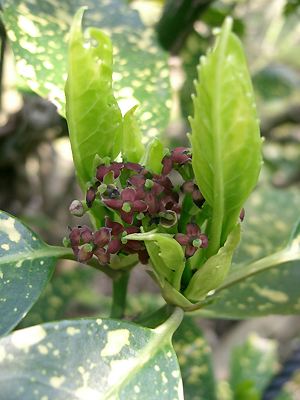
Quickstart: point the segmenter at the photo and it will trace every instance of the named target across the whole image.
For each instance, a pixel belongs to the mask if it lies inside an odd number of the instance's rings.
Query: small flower
[[[92,186],[88,189],[88,190],[86,194],[86,203],[88,208],[91,208],[94,201],[96,197],[97,190],[96,187]]]
[[[184,147],[176,147],[171,153],[171,155],[167,155],[163,158],[162,162],[163,166],[162,174],[164,175],[168,175],[171,171],[174,165],[174,164],[183,165],[191,161],[191,154],[189,149]]]
[[[103,203],[108,207],[120,212],[121,217],[123,221],[129,224],[132,224],[134,216],[134,213],[138,213],[146,211],[148,207],[145,201],[139,199],[135,190],[131,188],[125,188],[121,193],[121,199],[103,199]]]
[[[70,231],[69,237],[71,244],[72,249],[79,262],[85,262],[93,257],[93,234],[91,230],[86,226],[78,227],[74,228]]]
[[[243,222],[243,221],[245,217],[245,210],[243,207],[240,212],[240,213],[239,217],[241,222]]]
[[[109,172],[113,172],[113,178],[116,179],[120,176],[121,172],[121,171],[124,167],[124,165],[123,163],[113,162],[110,165],[106,166],[107,165],[102,165],[98,166],[96,174],[96,177],[98,181],[103,182],[104,178]]]
[[[193,202],[200,208],[201,208],[205,201],[205,200],[197,185],[192,181],[187,181],[181,186],[181,190],[185,193],[191,194],[192,196]]]
[[[199,248],[206,248],[208,245],[208,239],[206,235],[201,233],[201,231],[198,225],[194,223],[188,223],[187,226],[186,230],[186,234],[179,233],[175,235],[175,240],[180,244],[185,247],[185,254],[187,258],[192,256],[196,251]]]

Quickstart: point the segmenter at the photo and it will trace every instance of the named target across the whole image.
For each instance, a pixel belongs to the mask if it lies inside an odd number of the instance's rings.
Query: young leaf
[[[255,107],[253,91],[242,47],[239,40],[231,31],[232,19],[227,17],[223,26],[215,47],[206,57],[201,59],[198,80],[196,84],[196,95],[193,99],[194,107],[194,117],[190,119],[192,130],[191,140],[193,155],[192,163],[197,183],[207,201],[212,208],[212,216],[209,227],[209,241],[208,256],[215,254],[224,243],[228,235],[236,224],[241,208],[256,184],[261,165],[261,141],[258,122]]]
[[[136,105],[126,113],[123,120],[123,137],[122,154],[125,159],[131,162],[139,163],[141,158],[145,152],[145,148],[142,142],[142,134],[135,116],[135,111],[137,107]]]
[[[162,170],[162,162],[164,150],[162,142],[157,138],[154,138],[147,146],[146,151],[142,160],[141,159],[141,164],[146,166],[146,168],[155,173],[160,174]]]
[[[214,371],[213,373],[211,355],[211,351],[201,331],[195,322],[189,317],[185,317],[183,321],[175,333],[173,339],[173,345],[175,350],[178,355],[178,359],[181,371],[183,382],[184,393],[187,400],[216,400]]]
[[[58,250],[57,248],[48,246],[43,242],[32,232],[19,221],[4,212],[0,211],[0,317],[0,336],[6,334],[18,324],[37,300],[49,279],[51,278],[57,259],[63,251],[67,252],[67,249]]]
[[[241,400],[253,398],[258,400],[262,398],[263,392],[276,370],[277,364],[277,348],[276,343],[272,340],[261,338],[253,334],[247,340],[244,344],[235,348],[231,356],[230,367],[230,382],[231,388],[234,394],[234,399]]]
[[[181,246],[172,236],[165,234],[148,232],[146,233],[126,235],[129,240],[139,240],[144,241],[150,257],[151,262],[156,273],[162,280],[166,279],[176,290],[180,290],[181,279],[184,268],[184,254]]]
[[[70,34],[68,57],[68,77],[66,85],[66,113],[74,162],[79,180],[83,189],[93,176],[93,165],[94,159],[97,154],[101,157],[110,157],[114,159],[121,150],[123,129],[122,124],[122,115],[112,91],[112,45],[108,36],[98,29],[94,28],[86,29],[87,37],[84,36],[81,27],[84,8],[82,7],[75,15]]]
[[[107,319],[65,321],[36,326],[17,331],[10,335],[0,340],[0,399],[40,399],[44,398],[55,399],[96,399],[168,400],[170,399],[183,400],[181,377],[176,355],[171,344],[171,337],[181,320],[183,314],[178,310],[164,324],[153,330],[135,325],[130,323]]]
[[[228,237],[223,247],[221,247],[217,254],[209,258],[205,263],[193,276],[184,294],[190,301],[200,301],[211,291],[220,286],[226,277],[230,268],[233,254],[240,240],[240,225],[237,225]]]

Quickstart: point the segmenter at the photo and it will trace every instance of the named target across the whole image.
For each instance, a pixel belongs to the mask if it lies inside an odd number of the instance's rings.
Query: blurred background
[[[197,73],[198,60],[214,42],[214,35],[228,14],[234,18],[234,30],[243,42],[253,82],[264,143],[264,164],[256,196],[249,200],[248,211],[259,218],[249,229],[260,239],[244,250],[256,258],[260,256],[260,246],[265,239],[270,242],[269,253],[284,244],[300,209],[300,0],[294,0],[173,0],[139,0],[127,2],[119,0],[93,1],[65,1],[58,9],[55,0],[42,2],[20,1],[3,1],[3,15],[0,32],[1,38],[0,81],[1,85],[0,142],[0,208],[22,219],[48,243],[59,244],[68,233],[68,227],[81,223],[69,215],[68,208],[72,200],[83,198],[75,177],[64,112],[63,88],[66,76],[65,71],[67,34],[72,17],[79,6],[88,3],[89,9],[85,21],[85,26],[96,25],[111,33],[115,49],[114,88],[123,113],[135,103],[140,103],[139,116],[145,144],[154,136],[162,138],[167,146],[189,145],[186,134],[189,130],[188,116],[193,114],[191,98]],[[246,350],[256,349],[269,356],[264,368],[272,372],[280,371],[280,365],[294,356],[299,344],[300,318],[296,316],[272,316],[243,321],[194,318],[194,329],[201,329],[212,350],[214,371],[220,381],[228,378],[231,351],[251,335]],[[22,322],[20,327],[65,318],[109,314],[111,288],[106,277],[93,269],[64,261],[59,264],[53,279],[38,302]],[[164,304],[156,287],[141,267],[136,267],[131,276],[128,315],[131,319]],[[282,384],[283,390],[280,399],[300,399],[300,374],[295,367]],[[264,220],[262,215],[271,206],[273,214],[271,220]],[[200,389],[190,399],[208,399]],[[219,387],[226,399],[226,380]]]

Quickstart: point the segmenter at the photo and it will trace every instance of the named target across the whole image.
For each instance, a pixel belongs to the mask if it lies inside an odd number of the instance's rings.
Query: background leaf
[[[4,212],[0,211],[0,335],[5,334],[15,327],[36,301],[53,273],[57,258],[52,248],[43,242],[32,232],[19,221]]]
[[[183,381],[185,400],[216,400],[214,372],[212,368],[211,351],[201,331],[193,320],[186,316],[180,326],[175,333],[173,339],[174,348],[177,354]]]
[[[0,400],[6,400],[30,398],[31,400],[40,399],[44,396],[50,399],[74,399],[107,399],[118,398],[123,400],[132,399],[182,399],[182,384],[177,359],[170,342],[170,332],[148,329],[129,323],[106,319],[65,321],[37,326],[18,331],[0,341],[1,356],[0,361]],[[30,371],[29,377],[26,371]],[[10,385],[13,379],[14,385]]]
[[[194,156],[192,161],[197,183],[208,203],[212,208],[212,218],[209,230],[209,240],[208,254],[212,255],[216,253],[236,223],[242,206],[256,184],[261,164],[261,142],[252,86],[242,46],[238,38],[231,31],[231,19],[226,19],[215,47],[206,57],[201,59],[198,81],[196,88],[197,93],[194,99],[194,117],[190,120],[192,129],[191,142]]]
[[[63,114],[65,100],[63,91],[66,79],[67,45],[68,34],[73,17],[80,6],[88,6],[84,21],[84,27],[96,26],[100,28],[110,35],[114,48],[114,66],[113,83],[114,91],[122,111],[126,111],[139,101],[141,105],[137,111],[137,115],[141,122],[142,131],[150,138],[156,135],[167,126],[169,115],[170,90],[168,77],[167,54],[161,50],[156,41],[153,30],[144,26],[137,13],[121,0],[110,0],[106,2],[94,0],[67,0],[58,4],[56,0],[47,0],[40,2],[33,2],[29,0],[5,0],[4,5],[3,20],[15,55],[17,70],[32,90],[54,102]]]
[[[230,368],[230,384],[235,400],[257,400],[261,399],[264,390],[276,371],[277,365],[277,347],[275,342],[271,340],[258,337],[259,336],[252,334],[244,344],[234,349],[231,355]]]
[[[300,291],[298,282],[300,278],[300,260],[277,265],[270,269],[253,276],[222,291],[215,297],[215,302],[199,312],[203,315],[212,317],[233,318],[242,319],[272,314],[299,314],[300,306]],[[236,253],[235,261],[248,263],[266,255],[270,255],[283,248],[289,241],[288,237],[292,230],[292,226],[299,216],[298,212],[300,201],[299,191],[293,189],[279,190],[266,187],[262,187],[253,193],[246,205],[246,216],[242,226],[243,233],[241,243]],[[234,266],[231,272],[235,271],[244,265]]]

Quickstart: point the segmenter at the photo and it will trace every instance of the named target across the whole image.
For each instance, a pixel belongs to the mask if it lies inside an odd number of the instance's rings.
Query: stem
[[[284,249],[271,255],[265,257],[252,263],[245,267],[240,267],[234,272],[230,275],[227,278],[221,286],[214,291],[217,293],[225,289],[258,273],[262,272],[275,266],[280,264],[284,264],[288,262],[293,261],[299,260],[300,256],[300,251],[292,251],[290,247],[289,249]]]
[[[164,340],[172,337],[173,334],[177,329],[181,323],[184,316],[184,312],[181,308],[177,307],[174,310],[173,314],[161,325],[154,329],[157,334]]]
[[[127,288],[129,279],[129,272],[125,272],[120,275],[120,276],[113,280],[113,297],[111,310],[110,317],[113,318],[118,319],[122,319],[124,316],[124,314],[126,306]]]
[[[174,307],[170,305],[166,304],[165,305],[158,309],[154,311],[148,313],[137,318],[134,322],[145,327],[154,329],[155,328],[159,325],[161,325],[171,314],[174,309]]]

